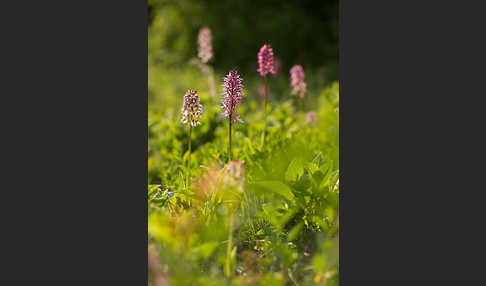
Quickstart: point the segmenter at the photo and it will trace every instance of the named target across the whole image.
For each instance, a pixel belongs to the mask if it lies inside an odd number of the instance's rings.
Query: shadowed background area
[[[248,0],[243,1],[233,0],[204,0],[200,1],[178,0],[148,0],[149,28],[149,100],[155,104],[149,108],[161,109],[175,108],[176,102],[169,98],[175,94],[182,96],[187,88],[179,87],[176,83],[172,88],[162,87],[182,79],[186,85],[198,83],[199,73],[188,64],[190,59],[197,56],[197,37],[200,27],[207,26],[212,30],[214,57],[209,64],[214,68],[216,81],[219,85],[222,78],[231,68],[238,68],[244,79],[250,99],[256,95],[260,79],[257,73],[257,52],[264,43],[271,43],[276,57],[281,63],[280,71],[277,77],[273,79],[271,88],[278,99],[287,95],[289,84],[289,69],[295,64],[301,64],[306,72],[306,79],[309,90],[319,89],[338,78],[338,14],[339,4],[338,0],[316,1],[306,1]]]

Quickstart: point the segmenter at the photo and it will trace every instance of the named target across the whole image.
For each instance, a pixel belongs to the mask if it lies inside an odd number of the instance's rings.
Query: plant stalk
[[[228,155],[228,162],[232,161],[231,160],[232,143],[232,116],[230,113],[229,120],[229,138]]]
[[[214,73],[212,68],[209,68],[208,79],[208,83],[211,95],[211,100],[214,101],[216,97],[216,84],[214,78]]]
[[[234,214],[232,209],[231,211],[229,225],[229,235],[227,249],[227,254],[225,266],[226,277],[229,278],[232,276],[232,246],[233,232],[234,218]]]
[[[186,184],[189,188],[190,183],[191,169],[191,163],[190,165],[191,159],[191,147],[192,127],[191,123],[192,121],[192,117],[190,118],[189,129],[189,133],[188,150],[189,154],[188,155],[187,174],[187,180]]]
[[[268,81],[266,76],[264,76],[264,127],[262,137],[262,147],[263,147],[265,140],[266,131],[267,121],[267,110],[268,92]]]

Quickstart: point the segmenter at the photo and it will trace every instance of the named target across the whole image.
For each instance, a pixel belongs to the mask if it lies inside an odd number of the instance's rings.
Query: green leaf
[[[339,191],[339,170],[337,170],[332,172],[329,178],[329,186],[330,190],[328,191]]]
[[[319,153],[312,161],[312,163],[317,165],[317,167],[321,167],[324,163],[324,159],[322,153]]]
[[[290,200],[294,198],[294,195],[289,187],[285,184],[279,181],[259,181],[261,182],[256,182],[255,185],[259,187],[273,192],[277,194],[281,195],[287,199]]]
[[[287,169],[285,175],[285,179],[288,181],[294,181],[298,179],[304,172],[304,168],[303,163],[300,157],[297,157],[292,160]]]
[[[320,167],[320,171],[324,174],[325,174],[329,171],[332,170],[333,166],[334,165],[332,160],[327,160],[327,162]]]
[[[245,143],[247,144],[249,151],[250,154],[254,154],[255,152],[255,151],[252,145],[253,145],[250,139],[249,138],[245,138]]]
[[[154,195],[156,195],[156,194],[161,192],[161,186],[159,185],[148,185],[148,200],[153,199]]]
[[[296,226],[295,225],[289,233],[288,236],[288,240],[291,241],[297,238],[298,235],[301,231],[303,227],[303,222],[299,222]]]
[[[187,149],[183,156],[183,162],[187,162],[190,155],[189,149],[188,151]]]
[[[213,252],[214,250],[218,245],[218,243],[216,242],[207,242],[200,245],[193,249],[194,252],[197,253],[204,259],[208,258]]]
[[[261,237],[265,235],[265,233],[263,229],[260,229],[256,234],[256,235]]]
[[[151,194],[156,191],[160,190],[160,186],[162,185],[157,185],[153,184],[155,185],[148,185],[148,193]]]
[[[282,216],[278,218],[278,221],[273,225],[275,225],[281,230],[283,226],[285,226],[295,215],[299,210],[300,208],[297,207],[293,207],[286,213]]]
[[[313,174],[318,170],[324,165],[324,159],[322,155],[322,153],[319,153],[307,166],[308,169],[311,174]]]
[[[315,255],[312,262],[313,262],[314,270],[317,271],[321,271],[324,269],[325,269],[327,263],[326,262],[326,258],[324,255],[320,254],[316,255]]]

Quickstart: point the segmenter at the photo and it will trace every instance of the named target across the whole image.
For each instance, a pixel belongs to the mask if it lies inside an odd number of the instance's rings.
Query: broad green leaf
[[[198,246],[193,249],[194,252],[197,253],[204,259],[208,258],[213,252],[214,250],[218,245],[218,243],[216,242],[207,242]]]
[[[294,181],[298,179],[304,172],[304,168],[302,160],[300,157],[298,157],[293,159],[289,165],[285,174],[285,179],[288,181]]]
[[[317,155],[316,155],[314,159],[308,164],[307,163],[307,167],[310,173],[312,174],[314,173],[321,168],[324,164],[324,159],[321,152]]]
[[[290,188],[285,184],[279,181],[262,181],[254,183],[257,186],[273,192],[280,195],[284,196],[286,199],[290,200],[294,198],[294,196]]]

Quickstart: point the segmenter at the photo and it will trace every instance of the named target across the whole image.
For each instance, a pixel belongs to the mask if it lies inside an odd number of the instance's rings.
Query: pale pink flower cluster
[[[185,124],[189,124],[192,126],[196,126],[200,124],[199,120],[201,117],[203,108],[200,102],[200,99],[198,95],[196,90],[189,89],[186,93],[184,97],[184,101],[183,106],[181,111],[182,113],[182,117],[181,122]]]
[[[204,27],[200,29],[198,36],[198,56],[201,60],[203,63],[207,63],[209,61],[213,58],[212,39],[212,35],[211,31],[208,27]]]
[[[224,86],[223,94],[225,94],[224,98],[222,102],[223,116],[231,119],[232,122],[237,121],[242,122],[237,112],[237,106],[241,103],[242,95],[242,78],[238,74],[236,70],[231,70],[228,74],[224,79],[223,88]]]
[[[279,74],[281,67],[281,60],[279,58],[275,58],[274,61],[274,72],[273,77],[275,77]]]
[[[306,89],[306,84],[304,80],[305,76],[304,71],[301,65],[294,65],[290,70],[290,77],[291,85],[293,88],[291,95],[299,95],[300,98],[303,98],[307,90]]]

